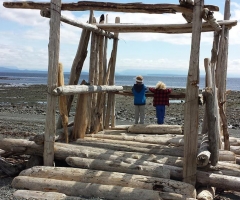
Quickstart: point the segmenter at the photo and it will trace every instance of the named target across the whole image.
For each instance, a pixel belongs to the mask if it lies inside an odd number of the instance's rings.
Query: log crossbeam
[[[192,23],[180,24],[137,24],[129,23],[113,24],[109,23],[107,24],[96,24],[97,27],[102,29],[106,31],[114,32],[116,31],[120,33],[139,32],[151,32],[164,33],[173,34],[188,33],[192,33]],[[226,27],[230,28],[237,25],[237,20],[220,20],[216,22],[221,26],[225,25]],[[215,31],[215,29],[212,25],[207,22],[203,22],[205,23],[202,23],[202,32],[206,32]]]
[[[100,35],[106,36],[107,37],[111,39],[115,37],[114,36],[112,33],[108,33],[103,30],[98,28],[96,25],[80,22],[75,21],[67,18],[68,17],[61,16],[60,20],[65,23],[69,24],[73,26],[85,29],[89,31],[92,31]],[[50,18],[51,13],[50,12],[49,10],[41,10],[40,14],[41,14],[42,17]]]
[[[68,95],[84,93],[91,93],[104,92],[119,91],[123,90],[123,88],[122,86],[118,86],[112,85],[114,86],[103,85],[99,86],[93,85],[67,85],[69,86],[64,86],[58,87],[53,90],[53,94],[56,95]]]
[[[132,3],[122,3],[104,2],[84,1],[80,1],[76,3],[62,3],[62,5],[61,10],[78,11],[94,10],[99,11],[123,12],[138,13],[148,13],[157,14],[172,13],[174,14],[178,12],[191,13],[193,9],[193,6],[183,6],[176,4],[154,4]],[[25,1],[23,2],[3,2],[3,6],[7,8],[33,9],[38,9],[40,10],[45,9],[49,9],[50,7],[50,3],[40,2]],[[218,6],[210,5],[205,5],[205,8],[207,8],[211,11],[219,11],[219,7]]]

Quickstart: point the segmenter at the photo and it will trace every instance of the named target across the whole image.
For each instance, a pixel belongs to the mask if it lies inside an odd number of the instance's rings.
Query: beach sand
[[[16,87],[10,86],[0,86],[0,139],[5,137],[22,138],[28,138],[34,135],[44,133],[46,112],[46,100],[47,94],[45,85],[37,85]],[[228,93],[226,105],[227,105],[227,113],[226,111],[229,127],[229,136],[240,137],[240,91],[232,91]],[[134,113],[133,98],[119,95],[116,95],[116,125],[125,124],[134,124]],[[165,124],[176,124],[183,125],[184,123],[183,119],[184,115],[184,102],[177,101],[177,103],[171,103],[169,107],[166,107],[166,111]],[[152,105],[152,98],[147,98],[145,124],[156,123],[155,109]],[[7,177],[3,174],[1,174],[0,193],[7,188],[8,190],[15,191],[9,185],[13,177]],[[236,196],[233,192],[228,193],[226,192],[215,198],[218,199],[240,199],[240,196]],[[204,106],[199,106],[199,129],[200,131],[203,117]],[[70,121],[74,119],[76,104],[76,97],[70,113]],[[174,91],[184,92],[184,89],[175,89]],[[131,87],[125,87],[125,89],[129,89]],[[10,191],[10,195],[12,199],[12,193]],[[57,118],[59,113],[58,111],[56,116]],[[0,198],[1,200],[1,193]]]

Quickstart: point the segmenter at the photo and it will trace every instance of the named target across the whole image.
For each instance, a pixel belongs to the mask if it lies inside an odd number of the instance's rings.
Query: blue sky
[[[167,73],[176,74],[180,73],[187,74],[189,65],[191,42],[191,34],[173,34],[175,35],[148,33],[121,33],[119,36],[118,51],[116,67],[116,72],[126,74],[130,71],[140,74],[165,74]],[[0,66],[16,67],[22,69],[47,70],[48,66],[49,19],[41,17],[38,10],[16,9],[11,9],[3,7],[3,0],[0,0]],[[166,24],[187,23],[180,14],[165,14],[161,15],[149,14],[139,14],[112,12],[93,12],[98,21],[101,14],[108,14],[108,19],[109,23],[114,23],[115,17],[120,17],[121,23],[141,23]],[[61,22],[60,43],[60,60],[63,64],[65,71],[70,71],[73,60],[75,56],[82,30]],[[228,70],[228,77],[240,77],[240,28],[239,24],[230,30]],[[200,73],[204,76],[204,70],[203,59],[211,57],[211,53],[213,37],[213,32],[202,33],[201,37],[200,60]],[[86,22],[89,17],[89,11],[77,12],[62,11],[62,15],[74,20],[82,22]],[[221,12],[214,12],[214,15],[217,20],[222,20],[223,18],[225,0],[205,0],[205,4],[210,4],[219,6]],[[240,0],[231,1],[231,19],[240,21]],[[149,1],[143,0],[142,3],[167,3],[178,4],[179,0],[157,1],[153,0]],[[88,71],[89,61],[89,53],[83,66],[83,71]],[[121,0],[123,1],[113,1],[111,2],[129,3],[134,1]],[[112,47],[111,40],[108,45],[109,54]],[[64,3],[78,1],[61,1]]]

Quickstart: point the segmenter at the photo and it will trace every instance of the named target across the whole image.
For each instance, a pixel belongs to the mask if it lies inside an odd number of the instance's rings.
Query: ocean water
[[[38,73],[20,73],[4,72],[0,72],[0,84],[21,85],[28,85],[47,84],[47,73],[42,73],[44,72]],[[187,77],[185,76],[173,75],[158,76],[154,76],[150,75],[152,76],[144,76],[144,84],[149,87],[154,87],[158,81],[162,81],[163,82],[170,88],[184,88],[186,87]],[[135,76],[125,75],[116,75],[115,78],[115,85],[122,86],[130,86],[134,84],[135,82]],[[227,78],[227,89],[229,90],[240,91],[240,78]],[[203,89],[205,85],[205,79],[204,77],[200,77],[200,81],[199,86],[200,89]],[[69,78],[70,73],[65,73],[64,76],[64,80],[66,85],[68,84]],[[88,81],[88,75],[81,75],[80,77],[79,84],[83,79],[87,81]]]

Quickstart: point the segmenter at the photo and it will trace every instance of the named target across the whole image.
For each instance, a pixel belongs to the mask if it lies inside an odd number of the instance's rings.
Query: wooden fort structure
[[[102,196],[108,199],[138,199],[140,193],[143,199],[204,199],[201,195],[213,198],[214,188],[221,188],[239,191],[240,177],[240,168],[236,163],[236,156],[239,152],[240,141],[235,138],[229,138],[227,127],[226,108],[226,84],[229,30],[238,24],[236,20],[230,20],[230,0],[226,0],[225,4],[224,19],[219,21],[214,18],[213,12],[219,12],[219,7],[212,5],[204,5],[204,0],[180,0],[178,4],[163,4],[121,3],[82,1],[75,3],[63,3],[59,0],[51,0],[51,3],[23,2],[3,2],[5,8],[36,9],[41,10],[41,16],[50,18],[49,55],[48,69],[46,125],[44,135],[35,138],[35,143],[31,141],[6,139],[0,141],[2,150],[12,150],[17,146],[18,151],[31,155],[35,154],[43,157],[44,166],[35,167],[24,171],[13,181],[13,186],[19,189],[28,188],[29,191],[18,190],[16,195],[21,197],[41,195],[49,199],[54,198],[63,199],[67,196]],[[135,32],[147,32],[171,34],[192,33],[192,39],[186,90],[186,94],[172,93],[171,98],[185,98],[184,117],[184,126],[156,125],[137,125],[127,126],[124,134],[116,134],[124,132],[115,123],[115,95],[133,95],[123,90],[123,86],[116,86],[114,81],[119,33],[133,33]],[[115,24],[107,23],[107,15],[104,23],[96,23],[93,11],[102,11],[159,14],[181,13],[186,20],[185,24],[142,24],[120,23],[120,18],[116,17]],[[62,64],[59,62],[60,26],[61,21],[82,29],[78,49],[72,66],[68,85],[64,85]],[[204,62],[206,71],[206,87],[203,94],[205,105],[205,114],[201,134],[199,135],[199,121],[198,117],[199,97],[199,52],[202,32],[213,32],[213,44],[211,52],[211,59],[206,58]],[[88,23],[74,21],[61,15],[62,10],[77,11],[91,10]],[[84,62],[86,58],[88,46],[90,47],[89,81],[78,84]],[[77,104],[73,127],[68,122],[68,116],[73,100],[77,94]],[[64,160],[71,166],[81,168],[52,168],[55,159]],[[110,58],[107,62],[108,40],[113,40]],[[58,122],[55,118],[57,101],[59,105],[60,114]],[[66,143],[56,143],[57,137],[64,138]],[[69,135],[76,143],[69,144]],[[222,174],[217,173],[213,166],[217,166]],[[139,182],[135,181],[144,177],[145,181]],[[200,198],[196,196],[195,187]],[[48,186],[44,185],[47,178]],[[91,187],[86,183],[92,183]]]

